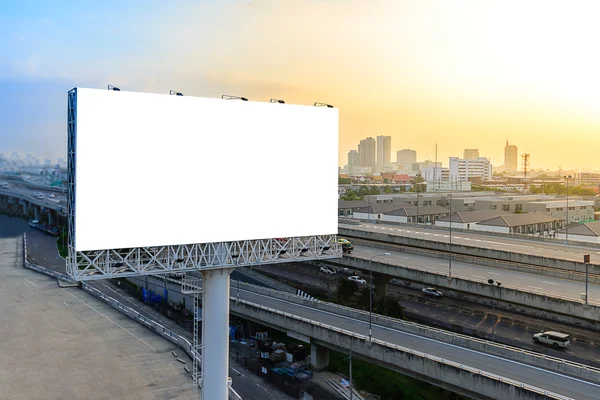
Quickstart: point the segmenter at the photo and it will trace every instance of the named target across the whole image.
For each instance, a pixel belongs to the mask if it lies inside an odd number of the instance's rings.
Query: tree
[[[351,184],[351,179],[349,178],[344,178],[338,177],[338,184]]]
[[[358,289],[358,287],[356,283],[344,278],[340,278],[338,282],[338,287],[335,293],[335,298],[339,303],[344,304],[349,304],[352,300],[353,297]]]
[[[383,298],[378,300],[375,305],[374,310],[376,313],[388,316],[389,317],[401,319],[405,319],[405,314],[404,309],[397,300],[397,299],[389,295],[388,295]]]

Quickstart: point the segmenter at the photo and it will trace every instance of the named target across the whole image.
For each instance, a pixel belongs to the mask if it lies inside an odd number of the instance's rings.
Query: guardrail
[[[311,325],[335,332],[339,334],[365,342],[370,342],[391,349],[423,359],[432,361],[477,375],[483,376],[501,383],[506,384],[554,399],[565,400],[575,400],[568,397],[552,392],[518,381],[475,368],[462,364],[408,348],[381,340],[373,339],[369,341],[367,336],[359,334],[306,318],[243,300],[236,301],[250,307],[257,308]],[[231,302],[236,303],[235,298]]]
[[[406,332],[479,351],[498,355],[530,364],[547,368],[581,378],[588,379],[600,382],[600,368],[595,367],[519,348],[444,330],[412,322],[389,317],[373,313],[372,317],[373,323]],[[257,293],[261,292],[266,295],[299,304],[307,305],[313,308],[364,321],[369,321],[369,312],[319,300],[306,300],[290,294],[249,284],[242,284],[250,291]]]

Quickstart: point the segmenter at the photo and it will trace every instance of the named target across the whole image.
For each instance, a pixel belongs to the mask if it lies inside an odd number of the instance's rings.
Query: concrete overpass
[[[38,198],[34,196],[34,190],[20,187],[16,187],[12,185],[8,189],[0,188],[0,210],[8,214],[23,216],[29,216],[37,220],[45,220],[51,225],[56,225],[59,216],[66,217],[67,206],[66,197],[58,193],[56,198],[50,198],[48,192],[44,193],[44,198]]]
[[[549,242],[498,236],[474,234],[462,232],[454,232],[452,236],[452,252],[461,254],[474,255],[479,257],[573,271],[585,272],[585,265],[583,259],[583,254],[591,254],[590,273],[600,273],[600,251],[595,247],[562,244],[555,241]],[[450,251],[449,229],[416,227],[412,225],[390,225],[370,223],[339,223],[339,235],[415,247],[444,251]]]

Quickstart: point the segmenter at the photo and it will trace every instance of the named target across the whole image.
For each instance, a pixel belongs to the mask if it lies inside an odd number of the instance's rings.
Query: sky
[[[66,158],[66,92],[73,87],[105,88],[109,83],[123,90],[168,93],[171,88],[192,96],[214,97],[229,93],[264,102],[273,97],[297,104],[328,103],[340,108],[339,166],[347,163],[347,152],[366,136],[392,135],[392,162],[398,149],[415,148],[419,159],[433,159],[436,141],[439,159],[447,165],[448,156],[461,156],[464,148],[477,148],[496,165],[502,165],[505,140],[531,155],[531,168],[600,168],[597,156],[600,144],[600,54],[598,50],[600,1],[475,0],[174,0],[82,1],[3,0],[0,5],[0,152],[32,152],[40,158]]]

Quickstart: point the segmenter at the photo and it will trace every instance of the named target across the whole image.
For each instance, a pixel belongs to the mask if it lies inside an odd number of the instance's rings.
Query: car
[[[442,292],[434,288],[430,287],[425,287],[427,288],[423,288],[422,291],[423,294],[435,297],[440,297],[442,296]]]
[[[336,274],[336,271],[332,268],[325,266],[321,266],[319,271],[325,274],[334,275]]]
[[[358,276],[351,276],[347,278],[349,279],[348,280],[356,283],[362,285],[366,284],[366,280],[363,279]]]
[[[48,196],[51,198],[56,198],[57,197],[56,194],[53,193]]]
[[[570,339],[570,335],[554,331],[545,331],[547,332],[537,333],[533,335],[533,341],[537,344],[541,343],[551,345],[555,348],[563,347],[567,347],[571,345]]]

